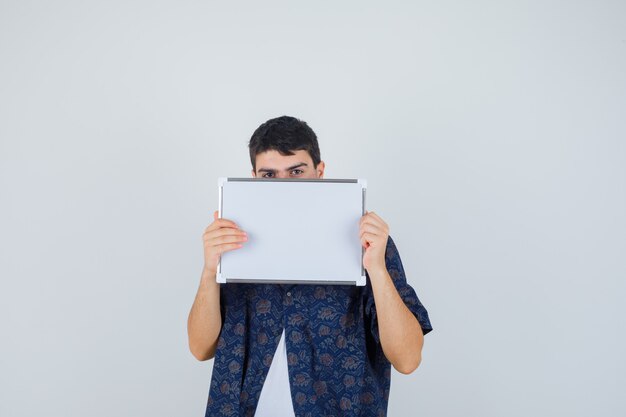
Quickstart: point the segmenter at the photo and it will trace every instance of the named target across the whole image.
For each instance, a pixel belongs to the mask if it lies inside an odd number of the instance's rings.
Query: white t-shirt
[[[262,389],[254,417],[295,417],[292,400],[289,381],[287,355],[285,340],[285,332],[284,328]]]

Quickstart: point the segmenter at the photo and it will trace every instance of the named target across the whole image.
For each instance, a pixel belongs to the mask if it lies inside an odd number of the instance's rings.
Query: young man
[[[400,258],[385,222],[375,212],[368,212],[361,218],[359,234],[364,249],[363,263],[367,277],[367,286],[292,284],[217,284],[215,277],[221,253],[238,249],[246,244],[246,233],[229,219],[218,219],[216,210],[213,221],[203,234],[205,263],[198,291],[189,315],[188,328],[190,350],[199,361],[215,358],[206,416],[299,416],[385,416],[388,402],[391,364],[401,373],[410,374],[420,365],[424,334],[432,330],[428,315],[412,287],[407,284]],[[283,116],[266,122],[255,131],[249,143],[253,177],[274,178],[323,178],[325,165],[321,159],[316,135],[306,123],[291,117]]]

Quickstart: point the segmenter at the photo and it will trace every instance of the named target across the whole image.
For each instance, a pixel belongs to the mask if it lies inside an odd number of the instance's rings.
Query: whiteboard
[[[218,180],[219,194],[219,217],[231,220],[247,233],[248,239],[241,248],[222,254],[218,267],[217,282],[324,284],[342,284],[365,285],[365,271],[362,265],[363,250],[359,237],[359,222],[365,211],[366,180],[360,179],[293,179],[227,178],[223,177]]]

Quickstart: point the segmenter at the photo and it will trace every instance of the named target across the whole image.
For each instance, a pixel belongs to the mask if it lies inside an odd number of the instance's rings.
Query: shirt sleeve
[[[414,315],[418,321],[422,329],[424,335],[433,330],[429,317],[428,312],[419,299],[414,289],[407,283],[405,274],[398,251],[390,235],[388,238],[385,256],[386,267],[395,287],[406,306]],[[367,281],[367,297],[365,301],[365,312],[369,319],[372,335],[378,344],[380,341],[376,309],[370,279],[368,274]]]

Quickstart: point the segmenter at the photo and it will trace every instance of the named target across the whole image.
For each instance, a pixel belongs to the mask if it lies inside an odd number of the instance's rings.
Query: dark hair
[[[315,168],[321,162],[319,147],[316,134],[305,122],[293,117],[287,116],[281,116],[267,121],[258,127],[253,134],[249,142],[249,147],[250,157],[253,169],[256,171],[256,155],[271,150],[276,150],[282,155],[294,155],[293,151],[302,150],[306,150],[311,157]]]

